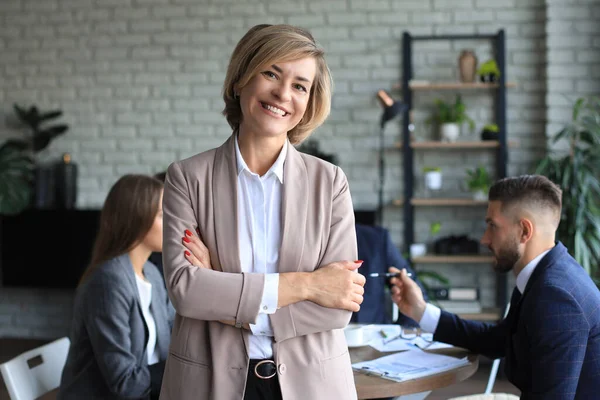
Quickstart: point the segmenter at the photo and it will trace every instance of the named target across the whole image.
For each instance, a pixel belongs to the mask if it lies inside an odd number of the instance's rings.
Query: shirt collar
[[[539,262],[550,250],[550,249],[543,252],[528,263],[521,271],[518,275],[516,279],[516,285],[521,294],[523,294],[527,284],[533,272],[537,266]]]
[[[278,157],[274,163],[264,176],[268,176],[271,174],[275,174],[281,183],[283,184],[284,168],[284,163],[287,155],[288,147],[288,139],[286,138],[284,145]],[[237,134],[235,140],[235,145],[237,165],[237,170],[238,176],[245,170],[253,174],[249,169],[242,156],[239,147],[238,139]]]

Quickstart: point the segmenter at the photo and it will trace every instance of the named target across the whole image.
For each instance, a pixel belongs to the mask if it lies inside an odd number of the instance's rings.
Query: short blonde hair
[[[232,53],[223,88],[223,95],[225,106],[223,113],[232,129],[238,130],[243,117],[239,100],[235,93],[247,85],[249,81],[265,67],[280,62],[293,61],[307,57],[313,57],[316,62],[317,70],[314,82],[311,88],[309,101],[304,115],[298,124],[288,132],[288,138],[292,144],[298,144],[308,137],[319,126],[323,123],[330,113],[332,89],[333,84],[330,71],[324,57],[324,50],[318,46],[313,37],[307,30],[289,25],[273,25],[263,24],[252,27],[241,39]]]

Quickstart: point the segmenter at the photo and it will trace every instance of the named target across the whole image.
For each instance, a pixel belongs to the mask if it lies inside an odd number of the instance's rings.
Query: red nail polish
[[[362,263],[365,261],[361,260],[357,260],[353,262],[357,263]]]
[[[191,231],[190,231],[186,229],[185,232],[186,235],[188,236],[192,236],[192,235]]]
[[[184,252],[186,256],[190,256],[190,252],[186,250],[185,252]]]
[[[187,242],[187,243],[191,242],[189,238],[185,237],[183,237],[183,241]]]

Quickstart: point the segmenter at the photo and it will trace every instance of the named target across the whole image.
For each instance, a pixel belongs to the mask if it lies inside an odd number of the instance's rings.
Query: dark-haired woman
[[[72,325],[70,335],[71,343],[59,390],[58,399],[153,399],[158,397],[169,346],[174,311],[170,303],[160,274],[155,266],[147,260],[151,253],[162,251],[162,204],[163,182],[145,175],[126,175],[119,179],[110,190],[101,213],[99,230],[95,242],[90,264],[83,274],[76,293]]]

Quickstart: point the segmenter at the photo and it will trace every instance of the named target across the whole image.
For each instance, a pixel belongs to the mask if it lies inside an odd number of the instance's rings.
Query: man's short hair
[[[562,191],[560,187],[545,176],[539,175],[522,175],[520,176],[503,178],[495,182],[490,189],[488,197],[489,201],[501,201],[503,211],[511,208],[516,205],[526,205],[530,207],[534,210],[541,209],[552,211],[557,218],[557,225],[560,219],[562,204]]]

